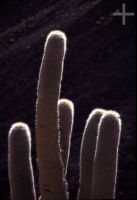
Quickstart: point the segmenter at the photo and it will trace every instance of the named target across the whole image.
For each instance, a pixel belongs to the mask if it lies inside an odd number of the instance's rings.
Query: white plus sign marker
[[[126,6],[124,2],[122,5],[122,12],[120,13],[121,12],[112,14],[115,16],[122,16],[122,25],[125,25],[126,23],[126,17],[129,16],[134,16],[134,13],[127,13],[126,10]]]

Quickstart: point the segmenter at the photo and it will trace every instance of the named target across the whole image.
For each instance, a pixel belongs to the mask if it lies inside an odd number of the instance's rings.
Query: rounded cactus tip
[[[108,117],[110,119],[114,120],[114,119],[118,121],[121,121],[120,116],[121,115],[117,112],[112,110],[108,110],[105,114],[104,112],[104,115],[101,117],[104,118]]]
[[[98,117],[101,117],[104,113],[108,112],[104,109],[99,108],[95,108],[89,115],[87,120],[87,124],[88,123],[90,119],[96,117],[94,118]]]
[[[30,132],[29,128],[27,124],[22,122],[17,122],[13,124],[12,125],[9,131],[9,137],[12,135],[10,134],[14,135],[19,134],[24,135],[25,134],[28,138],[30,141]]]
[[[47,43],[54,44],[54,48],[56,46],[60,46],[61,49],[63,46],[64,50],[66,50],[66,46],[67,38],[64,32],[57,30],[53,30],[55,31],[51,31],[48,35],[46,40],[45,47],[46,48]]]
[[[120,131],[121,131],[121,127],[122,123],[120,116],[120,114],[118,112],[110,110],[107,111],[107,112],[102,115],[101,119],[100,124],[106,124],[106,126],[114,126],[118,128],[119,130]]]
[[[101,108],[95,108],[91,113],[90,115],[94,116],[92,115],[98,115],[106,113],[106,110]]]
[[[57,39],[63,39],[65,42],[67,38],[66,37],[65,33],[59,30],[53,30],[55,31],[51,31],[48,35],[47,38],[50,39],[48,38],[52,39],[50,38]]]
[[[69,106],[73,111],[74,109],[74,105],[72,101],[67,99],[62,99],[64,98],[58,100],[58,105],[63,106]]]

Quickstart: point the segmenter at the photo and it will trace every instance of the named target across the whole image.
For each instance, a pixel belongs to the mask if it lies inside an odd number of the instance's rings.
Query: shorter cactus
[[[73,125],[74,119],[74,106],[72,101],[65,99],[61,99],[58,101],[59,117],[59,122],[60,138],[60,142],[62,158],[64,166],[65,176],[67,172],[68,161],[70,152],[70,143]]]
[[[32,167],[31,158],[31,140],[29,127],[25,124],[21,122],[12,125],[10,131],[9,130],[8,145],[8,161],[9,165],[8,166],[9,172],[9,176],[11,192],[11,199],[14,200],[36,200],[35,190],[34,185],[34,180]]]

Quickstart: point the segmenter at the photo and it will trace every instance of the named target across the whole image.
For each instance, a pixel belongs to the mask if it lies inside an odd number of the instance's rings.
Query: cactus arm
[[[31,160],[31,141],[29,127],[25,124],[20,122],[12,125],[10,131],[9,130],[8,143],[8,167],[10,184],[11,194],[11,199],[14,200],[26,200],[24,199],[31,200],[36,200],[36,196],[35,192],[34,183],[33,172]]]
[[[36,144],[38,161],[39,175],[39,179],[41,198],[42,200],[57,199],[67,199],[67,185],[64,176],[64,172],[60,149],[59,141],[58,118],[58,105],[57,105],[60,94],[61,81],[63,68],[63,64],[66,48],[66,38],[65,34],[59,31],[53,31],[48,35],[44,51],[44,53],[40,70],[39,77],[37,92],[37,96],[38,96],[37,100],[36,111]]]
[[[64,166],[64,172],[66,176],[67,171],[68,161],[70,152],[70,148],[71,136],[73,127],[74,117],[74,106],[72,101],[65,99],[61,99],[58,101],[59,113],[60,137],[60,142],[62,158]]]
[[[101,118],[98,129],[98,136],[94,162],[93,175],[91,193],[91,199],[113,199],[115,198],[115,194],[116,178],[117,174],[118,154],[118,149],[120,140],[121,126],[121,121],[120,117],[118,113],[113,111],[109,111],[101,117]]]
[[[78,199],[90,199],[91,185],[94,160],[95,149],[97,136],[97,130],[99,121],[105,110],[101,109],[94,109],[89,116],[86,123],[82,139],[80,154],[80,185],[78,193]]]

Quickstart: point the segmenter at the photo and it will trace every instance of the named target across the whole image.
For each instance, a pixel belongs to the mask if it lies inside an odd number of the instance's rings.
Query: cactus
[[[19,122],[21,123],[17,123],[13,124],[9,132],[8,143],[8,148],[9,156],[8,154],[9,170],[9,175],[11,191],[11,199],[14,200],[36,200],[35,190],[34,186],[34,182],[32,166],[31,161],[31,141],[30,132],[28,127],[26,124]]]
[[[99,122],[101,117],[105,111],[106,110],[100,109],[94,109],[89,116],[86,123],[82,139],[80,155],[80,185],[78,193],[78,199],[90,199],[91,187],[92,175],[94,159],[95,150],[97,137],[97,130]]]
[[[68,200],[68,190],[67,183],[65,178],[67,170],[69,156],[72,131],[74,118],[74,105],[70,100],[64,99],[60,99],[61,82],[63,70],[63,66],[66,49],[66,38],[65,34],[59,31],[52,31],[48,36],[45,44],[44,53],[40,69],[37,91],[36,114],[36,139],[37,161],[39,172],[40,198],[41,200],[64,199]],[[121,125],[121,121],[118,113],[101,109],[95,109],[90,114],[86,123],[82,139],[80,154],[80,187],[78,193],[78,199],[102,199],[115,198],[115,192],[118,158],[118,150],[120,139]],[[36,198],[34,186],[34,181],[30,153],[30,134],[28,126],[22,123],[16,123],[11,128],[9,134],[9,175],[12,200],[35,200]],[[20,179],[20,177],[25,177],[25,179]],[[20,162],[20,154],[22,159]]]
[[[72,130],[73,126],[74,116],[74,106],[72,102],[72,101],[65,99],[61,99],[58,101],[59,113],[59,120],[60,138],[60,142],[62,158],[64,166],[64,172],[65,176],[67,172],[68,161],[70,152],[70,146]]]
[[[39,79],[37,91],[37,97],[38,95],[36,110],[36,145],[37,149],[38,161],[39,174],[41,198],[42,200],[55,199],[67,199],[67,184],[65,180],[64,173],[63,165],[62,161],[59,141],[58,118],[59,113],[58,112],[58,101],[60,94],[60,89],[63,67],[63,62],[65,54],[66,48],[66,39],[65,35],[61,32],[57,31],[53,31],[48,35],[41,66],[39,75]]]
[[[93,173],[91,189],[91,196],[90,194],[91,199],[114,199],[115,197],[116,178],[117,176],[118,155],[118,149],[120,140],[121,126],[121,121],[120,117],[118,113],[113,111],[109,111],[105,113],[104,113],[101,118],[98,127],[98,136],[95,154],[95,158],[94,162]]]
[[[80,186],[78,194],[78,199],[114,199],[115,197],[116,178],[117,174],[118,154],[118,149],[120,140],[121,126],[121,122],[120,117],[118,113],[113,111],[108,111],[101,109],[95,109],[90,115],[87,121],[82,140],[81,150],[80,157]]]

